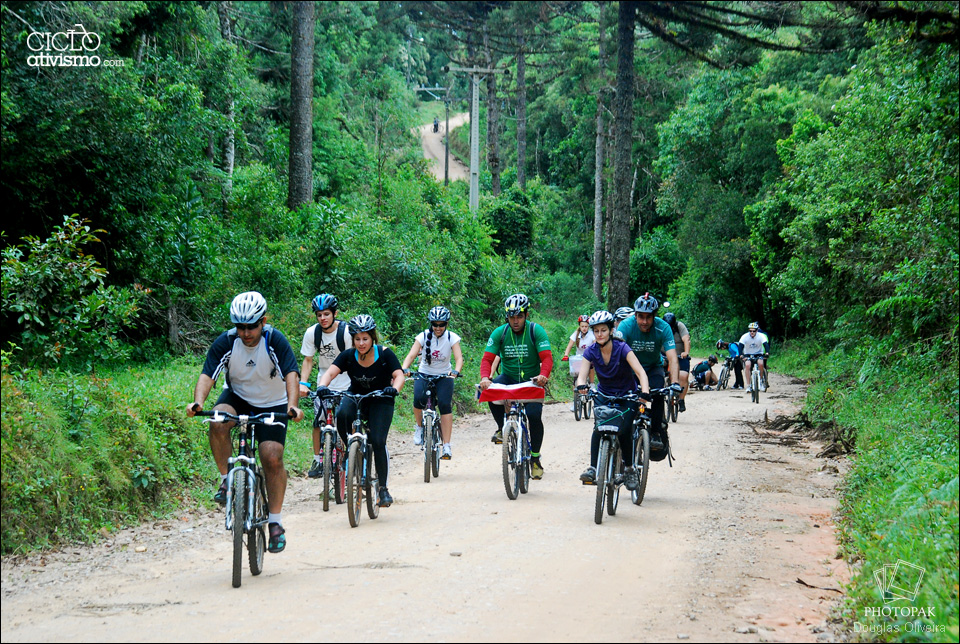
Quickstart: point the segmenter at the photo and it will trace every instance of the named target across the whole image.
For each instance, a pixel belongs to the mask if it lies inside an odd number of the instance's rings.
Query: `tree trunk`
[[[611,241],[611,267],[608,291],[608,307],[614,309],[629,298],[629,249],[631,222],[630,210],[631,164],[634,85],[634,56],[636,9],[636,1],[621,0],[619,7],[618,28],[618,61],[616,83],[617,93],[615,101],[614,198],[614,209],[611,226],[607,233]]]
[[[605,88],[605,58],[604,25],[605,3],[601,2],[599,6],[599,55],[598,74],[600,82],[597,99],[595,162],[594,236],[593,261],[593,290],[595,298],[599,301],[602,295],[602,281],[604,265],[604,233],[602,200],[603,202],[603,149],[604,145],[603,126],[603,92]],[[520,76],[518,63],[518,82]]]
[[[496,74],[489,73],[487,77],[487,131],[488,149],[487,154],[488,168],[491,174],[492,182],[492,196],[498,196],[501,191],[500,180],[499,129],[500,111],[499,100],[497,96],[497,89]],[[494,61],[489,42],[488,28],[485,23],[483,30],[484,52],[488,69],[493,69]]]
[[[292,210],[312,201],[313,184],[312,177],[312,110],[315,9],[313,2],[293,2],[293,36],[291,46],[291,101],[288,206]]]
[[[521,35],[517,63],[517,181],[521,191],[525,191],[526,175],[525,176],[526,153],[527,99],[525,80],[525,39]]]
[[[228,88],[227,92],[225,114],[227,125],[223,145],[222,155],[223,169],[226,176],[222,191],[222,198],[226,202],[232,192],[232,178],[235,160],[235,102],[232,79],[231,77],[227,83]],[[221,1],[216,4],[219,19],[222,39],[232,46],[232,25],[229,17],[230,1]]]

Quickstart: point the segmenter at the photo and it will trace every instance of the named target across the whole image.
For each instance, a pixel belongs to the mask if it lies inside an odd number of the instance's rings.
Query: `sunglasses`
[[[252,324],[235,324],[236,329],[239,331],[243,331],[254,330],[260,326],[260,322]]]
[[[445,328],[447,327],[447,323],[443,322],[443,323],[432,322],[434,323],[431,323],[431,327],[438,328]]]

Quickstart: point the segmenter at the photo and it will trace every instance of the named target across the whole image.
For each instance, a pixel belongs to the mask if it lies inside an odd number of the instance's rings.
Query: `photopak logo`
[[[27,64],[32,67],[98,67],[102,65],[122,65],[123,60],[102,60],[97,53],[101,45],[101,37],[95,32],[87,31],[82,24],[76,24],[70,29],[60,32],[31,32],[27,38],[27,47],[33,53],[27,57]]]
[[[918,595],[923,578],[926,572],[924,568],[899,559],[895,564],[887,564],[874,571],[874,577],[885,605],[865,608],[864,618],[895,618],[897,622],[875,622],[868,625],[858,622],[854,622],[854,631],[858,633],[887,634],[897,634],[910,632],[931,633],[944,633],[945,629],[944,625],[923,623],[922,619],[937,619],[935,607],[919,607],[911,605],[891,605],[898,601],[913,602]]]

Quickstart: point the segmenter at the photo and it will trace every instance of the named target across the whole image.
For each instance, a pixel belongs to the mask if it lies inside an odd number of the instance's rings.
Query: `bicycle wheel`
[[[247,533],[247,543],[250,573],[255,576],[260,574],[263,569],[263,560],[266,547],[265,522],[267,518],[266,496],[262,474],[258,473],[255,478],[254,489],[255,496],[253,521],[256,525]]]
[[[721,368],[721,372],[718,381],[718,389],[722,390],[727,388],[728,381],[729,375],[729,368],[725,365]]]
[[[525,494],[529,491],[529,484],[531,476],[531,456],[529,443],[526,429],[524,429],[520,438],[518,462],[519,466],[517,470],[518,485],[520,493]]]
[[[616,514],[619,496],[620,484],[616,480],[623,472],[622,453],[620,447],[616,446],[611,457],[609,467],[609,473],[607,478],[609,489],[607,496],[607,511],[608,515],[612,516]]]
[[[362,459],[359,441],[354,441],[350,446],[348,456],[346,472],[346,486],[348,510],[348,517],[351,527],[358,527],[360,520],[362,497]]]
[[[502,465],[503,481],[508,499],[515,500],[519,493],[519,479],[517,475],[517,469],[520,465],[516,462],[518,437],[516,429],[516,425],[514,421],[508,421],[503,428],[502,461]]]
[[[367,465],[367,474],[365,480],[364,494],[366,495],[366,500],[367,512],[370,519],[377,519],[379,512],[379,491],[380,487],[378,478],[373,476],[374,467],[372,450],[368,443],[367,451],[368,450],[366,461]]]
[[[593,407],[593,400],[586,396],[584,404],[584,410],[583,414],[585,419],[590,419]]]
[[[433,418],[432,414],[424,413],[423,418],[423,432],[424,482],[429,484],[431,473],[433,456],[434,442],[434,434],[432,426],[433,422]]]
[[[640,505],[643,501],[649,473],[650,441],[650,435],[647,427],[642,427],[640,431],[640,435],[635,442],[635,464],[637,468],[637,472],[639,484],[637,490],[631,491],[631,496],[632,502],[636,505]]]
[[[233,523],[232,527],[233,541],[232,584],[234,588],[240,587],[241,583],[242,560],[243,550],[244,526],[246,515],[246,507],[247,491],[246,472],[240,468],[236,468],[234,475],[232,495],[232,515]]]
[[[331,479],[333,467],[333,443],[332,436],[328,433],[324,433],[321,456],[323,463],[323,480],[322,503],[323,511],[329,511],[329,500],[331,485]]]
[[[677,421],[679,410],[679,399],[673,395],[670,400],[670,405],[669,405],[671,417],[670,420],[675,423]]]
[[[345,463],[346,455],[340,444],[339,440],[337,440],[337,445],[334,449],[335,461],[332,466],[335,495],[335,500],[336,504],[340,504],[344,503],[346,496],[346,476]]]
[[[580,421],[582,413],[582,398],[579,393],[575,393],[573,405],[574,407],[574,415],[576,421]]]
[[[751,374],[751,388],[752,390],[751,394],[753,402],[759,404],[759,380],[758,369],[755,365]]]
[[[440,463],[442,456],[442,435],[440,429],[439,420],[435,420],[433,428],[433,454],[431,462],[432,472],[434,478],[439,477]]]
[[[596,494],[594,516],[595,523],[601,524],[603,519],[604,508],[607,491],[607,481],[610,444],[608,438],[601,438],[600,449],[597,466]]]

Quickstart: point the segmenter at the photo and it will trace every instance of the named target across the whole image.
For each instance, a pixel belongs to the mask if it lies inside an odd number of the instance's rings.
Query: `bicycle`
[[[717,386],[718,390],[727,389],[731,370],[734,368],[734,359],[728,356],[725,361],[720,373]]]
[[[622,404],[639,404],[632,426],[633,430],[634,450],[631,455],[630,466],[634,467],[638,478],[638,484],[635,490],[631,490],[632,501],[636,506],[642,503],[649,473],[649,432],[645,424],[646,403],[635,394],[624,396],[608,396],[591,391],[591,398],[602,397],[604,405],[598,404],[595,410],[594,428],[600,435],[600,447],[596,470],[596,483],[597,489],[594,510],[594,522],[602,525],[604,508],[609,516],[615,515],[618,506],[620,486],[624,484],[624,465],[622,451],[618,437],[620,426],[612,423],[624,415],[625,411],[613,405]]]
[[[343,504],[345,496],[345,478],[343,465],[346,457],[345,450],[336,428],[336,416],[334,411],[340,401],[340,393],[332,392],[326,395],[319,395],[310,390],[309,396],[314,403],[315,412],[314,427],[320,428],[321,436],[321,454],[323,486],[321,496],[323,511],[329,511],[330,493],[332,486],[334,493],[335,504]],[[327,400],[329,404],[322,404],[323,400]]]
[[[428,375],[417,372],[413,375],[415,379],[423,380],[426,384],[426,399],[423,411],[423,444],[421,448],[424,454],[424,483],[430,483],[431,474],[434,478],[439,477],[440,462],[442,458],[442,439],[440,415],[434,408],[434,396],[436,385],[442,378],[452,377],[445,375]]]
[[[574,394],[573,405],[575,420],[579,422],[582,418],[589,419],[593,409],[593,400],[588,395],[580,393],[576,388],[582,356],[578,355],[563,359],[569,361]]]
[[[228,463],[231,467],[227,474],[227,491],[225,528],[233,534],[232,581],[233,588],[241,587],[242,556],[245,536],[250,571],[255,577],[263,571],[263,558],[266,547],[265,527],[268,522],[267,497],[264,478],[256,455],[254,427],[258,424],[283,426],[281,422],[276,421],[276,414],[270,412],[253,415],[235,415],[219,410],[197,411],[195,415],[208,418],[207,423],[235,422],[239,427],[237,456],[228,458]]]
[[[759,398],[761,382],[760,371],[758,363],[761,356],[757,354],[743,356],[743,357],[751,362],[751,400],[755,403],[759,404]]]
[[[518,492],[524,494],[528,493],[531,474],[531,447],[528,429],[528,420],[524,403],[516,401],[511,401],[511,406],[503,425],[502,464],[503,481],[508,499],[515,500],[518,496]]]
[[[368,516],[372,520],[377,518],[379,513],[379,494],[380,490],[379,477],[374,475],[374,468],[372,448],[367,439],[367,427],[361,416],[361,403],[364,399],[372,397],[386,397],[381,389],[364,394],[345,392],[338,394],[342,398],[349,398],[355,401],[357,409],[356,419],[352,422],[352,433],[348,436],[346,470],[346,498],[348,506],[348,519],[351,527],[358,527],[361,516],[361,507],[365,497]]]
[[[673,404],[673,400],[678,394],[672,389],[672,385],[659,389],[651,389],[651,395],[662,400],[655,400],[653,404],[664,404],[663,419],[661,425],[661,433],[663,440],[663,448],[666,452],[666,457],[671,468],[674,459],[670,444],[668,431],[670,420],[669,405]]]

